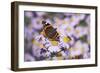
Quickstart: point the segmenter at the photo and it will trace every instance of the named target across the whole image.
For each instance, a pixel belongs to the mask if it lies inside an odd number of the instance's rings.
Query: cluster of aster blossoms
[[[24,17],[25,15],[24,22],[25,23],[24,30],[24,38],[25,56],[24,54],[25,61],[33,61],[50,60],[59,60],[76,59],[83,59],[90,58],[90,36],[89,29],[90,19],[90,15],[88,14],[72,13],[58,13],[42,12],[38,12],[26,11]],[[58,32],[60,36],[59,41],[60,42],[51,40],[50,39],[46,37],[41,34],[42,28],[43,30],[42,20],[44,20],[51,24],[54,28],[57,28],[57,32]],[[70,40],[68,39],[69,37],[70,39]],[[65,48],[67,49],[64,49]]]

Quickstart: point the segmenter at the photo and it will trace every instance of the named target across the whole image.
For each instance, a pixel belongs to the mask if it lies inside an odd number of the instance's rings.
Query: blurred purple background
[[[51,60],[60,60],[77,59],[85,59],[90,58],[90,14],[74,13],[72,13],[50,12],[27,11],[24,11],[24,61],[34,61]],[[53,41],[52,41],[42,35],[41,32],[43,28],[43,26],[42,21],[44,20],[49,23],[55,28],[57,28],[57,32],[59,33],[61,42]],[[61,47],[62,46],[67,48],[67,49],[63,51],[59,52]],[[68,40],[68,35],[71,39],[72,40]],[[59,53],[56,56],[56,54],[58,51]],[[53,57],[52,55],[53,53]],[[41,39],[43,40],[40,40]]]

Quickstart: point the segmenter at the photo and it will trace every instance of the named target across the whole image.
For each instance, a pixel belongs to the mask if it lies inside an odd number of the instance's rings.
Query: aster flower
[[[82,14],[77,14],[77,16],[79,19],[80,20],[84,20],[85,16],[87,15],[85,14],[84,14],[80,13]]]
[[[83,56],[84,59],[90,58],[90,53],[84,53]]]
[[[81,45],[83,45],[81,41],[77,41],[73,47],[69,49],[70,51],[70,56],[73,57],[83,54],[83,46]]]
[[[87,43],[83,43],[83,49],[84,53],[88,53],[90,49],[88,44]]]
[[[30,39],[31,37],[32,39],[32,32],[33,32],[31,27],[25,27],[24,32],[25,37]],[[30,26],[31,26],[31,25],[30,24]]]
[[[90,44],[90,33],[87,37],[87,43]]]
[[[27,61],[35,61],[35,58],[30,55],[29,53],[25,53],[24,60]]]
[[[51,58],[53,59],[51,60],[57,60],[59,59],[55,56]]]
[[[89,32],[83,27],[79,26],[75,28],[74,33],[73,35],[77,38],[81,37],[87,34]]]
[[[90,24],[90,15],[88,15],[86,19],[87,20],[85,20],[88,25]]]
[[[63,47],[68,49],[69,48],[69,44],[65,43],[61,38],[58,46],[61,48]]]
[[[57,46],[51,46],[47,49],[51,52],[59,52],[60,50],[61,49]]]
[[[66,17],[65,17],[63,21],[63,24],[67,24],[66,25],[70,24],[70,18]]]
[[[25,16],[29,17],[27,18],[32,18],[33,17],[33,13],[30,11],[26,11],[25,14]]]
[[[75,38],[73,36],[69,36],[71,40],[67,43],[70,44],[70,47],[74,45],[75,43]]]
[[[74,27],[70,25],[66,26],[66,29],[64,30],[66,34],[66,35],[70,36],[73,35]]]
[[[41,56],[40,51],[41,53],[40,47],[34,44],[33,43],[32,50],[32,54],[34,54],[34,56],[39,57]]]
[[[63,14],[67,17],[69,17],[73,16],[73,13],[65,13]]]
[[[39,18],[37,18],[33,19],[35,18],[31,19],[31,22],[33,29],[37,30],[41,30],[43,27],[43,25],[41,23]]]
[[[63,20],[57,17],[54,17],[53,19],[55,23],[54,25],[57,27],[59,27],[61,24],[62,26]]]
[[[70,20],[70,25],[74,27],[74,26],[78,25],[78,24],[80,20],[79,18],[76,14],[72,16]]]
[[[74,28],[73,26],[64,24],[58,28],[59,32],[61,35],[62,36],[67,36],[65,35],[71,36],[73,34]]]
[[[46,14],[45,12],[36,12],[39,17],[40,17]]]
[[[63,58],[67,58],[68,54],[67,54],[63,51],[61,51],[61,54]]]

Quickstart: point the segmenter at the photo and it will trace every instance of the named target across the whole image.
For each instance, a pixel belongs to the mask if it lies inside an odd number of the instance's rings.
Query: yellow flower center
[[[51,43],[53,46],[57,46],[58,44],[58,42],[56,41],[51,41]]]
[[[79,30],[76,30],[76,34],[79,34],[80,33]]]
[[[68,43],[70,40],[71,39],[67,37],[63,37],[63,42]]]
[[[67,31],[70,32],[71,30],[70,26],[69,28],[68,26]]]

